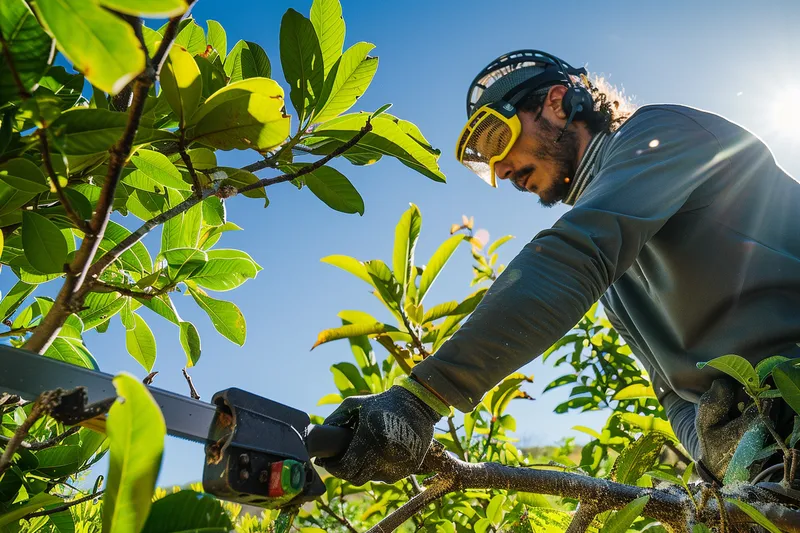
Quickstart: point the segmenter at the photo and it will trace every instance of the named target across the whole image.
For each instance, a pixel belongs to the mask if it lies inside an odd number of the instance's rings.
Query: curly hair
[[[587,76],[581,76],[583,84],[591,92],[594,102],[594,109],[582,120],[587,126],[591,133],[595,134],[601,132],[612,133],[618,129],[631,114],[635,111],[636,107],[625,94],[623,90],[618,89],[602,77],[594,76],[591,82]],[[536,91],[527,96],[517,104],[517,110],[537,113],[536,120],[541,116],[545,99],[552,85]]]

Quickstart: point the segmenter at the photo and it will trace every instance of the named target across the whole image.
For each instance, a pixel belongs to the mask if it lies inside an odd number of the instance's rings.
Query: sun
[[[769,107],[771,127],[785,136],[793,138],[800,142],[800,83],[778,89]]]

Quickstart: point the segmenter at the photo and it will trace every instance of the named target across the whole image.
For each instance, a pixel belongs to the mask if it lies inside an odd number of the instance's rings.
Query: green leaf
[[[168,187],[177,190],[190,191],[193,186],[182,179],[180,171],[176,167],[164,154],[151,150],[139,150],[135,155],[131,157],[131,161],[137,169],[123,177],[122,182],[132,187],[150,192],[163,193],[164,187]]]
[[[417,301],[421,303],[435,280],[460,243],[466,239],[463,235],[454,235],[442,243],[425,266],[420,279],[419,292],[418,290]]]
[[[22,216],[22,239],[25,256],[29,263],[37,270],[47,274],[64,272],[64,265],[67,261],[68,248],[64,236],[55,224],[43,216],[31,211],[23,211]]]
[[[59,142],[59,150],[68,156],[92,155],[108,151],[123,135],[128,121],[128,114],[101,109],[94,109],[77,107],[62,113],[49,129],[58,133],[56,138]],[[139,145],[157,141],[177,141],[175,134],[165,130],[154,129],[144,124],[138,128],[134,141],[134,145]]]
[[[515,237],[511,235],[507,235],[500,238],[493,242],[487,249],[487,255],[491,255],[493,253],[502,245]]]
[[[54,504],[63,502],[62,499],[52,495],[44,493],[40,493],[28,499],[14,504],[8,507],[4,513],[0,514],[0,528],[17,522],[23,517],[44,507]]]
[[[437,161],[438,157],[422,146],[410,136],[386,113],[371,120],[372,130],[361,139],[358,144],[369,148],[383,154],[397,158],[401,163],[435,181],[445,182],[446,178],[440,171]],[[332,138],[345,142],[351,139],[365,124],[370,114],[362,112],[342,116],[324,123],[314,131],[314,138]]]
[[[156,358],[156,344],[155,337],[144,319],[134,312],[135,328],[126,330],[126,348],[136,361],[140,363],[147,372],[151,372]]]
[[[190,53],[180,46],[172,46],[160,74],[160,85],[164,95],[177,117],[181,128],[185,125],[199,106],[203,94],[200,68]]]
[[[322,52],[313,24],[305,17],[293,9],[289,9],[282,18],[280,30],[280,55],[286,81],[291,88],[290,98],[298,115],[299,124],[303,123],[307,113],[311,111],[322,91],[324,82],[324,69]]]
[[[537,533],[562,533],[566,531],[569,526],[572,519],[571,515],[567,512],[554,509],[538,508],[529,508],[529,519],[532,530]]]
[[[152,269],[152,262],[149,253],[141,241],[139,241],[119,256],[118,260],[125,269],[141,273],[150,272]],[[113,221],[108,221],[104,236],[98,248],[98,252],[95,257],[95,261],[101,257],[130,235],[130,233],[127,229]]]
[[[190,286],[189,289],[192,296],[200,307],[207,313],[217,331],[226,338],[232,342],[240,346],[244,345],[246,337],[246,324],[245,319],[238,307],[234,303],[214,299],[195,289]]]
[[[192,19],[185,19],[180,31],[174,42],[174,45],[180,46],[187,50],[191,55],[204,54],[206,50],[206,40],[204,30]]]
[[[332,209],[349,214],[357,213],[360,215],[364,215],[364,200],[349,180],[337,170],[328,166],[322,166],[302,176],[302,178],[311,192]],[[287,170],[294,172],[307,164],[286,165]]]
[[[194,59],[200,71],[202,79],[202,99],[204,100],[225,86],[228,81],[221,60],[217,57],[212,63],[208,58],[195,54]]]
[[[370,119],[371,120],[376,117],[379,116],[392,107],[393,103],[388,103],[383,105],[374,112],[371,114]]]
[[[160,499],[153,503],[142,533],[227,533],[234,528],[220,501],[209,494],[196,492],[191,490],[181,490]]]
[[[372,283],[376,288],[381,299],[392,312],[399,313],[403,292],[403,288],[398,282],[392,272],[384,262],[380,260],[371,260],[366,263],[367,271],[372,280]]]
[[[650,495],[644,495],[630,502],[623,508],[613,514],[606,522],[600,533],[625,533],[629,528],[635,519],[641,516],[644,508],[650,499]]]
[[[83,73],[91,84],[114,96],[145,68],[145,56],[131,25],[94,3],[81,0],[37,0],[34,6],[40,21],[48,32],[55,37],[58,48],[77,70]]]
[[[187,4],[185,0],[137,0],[135,3],[128,0],[97,0],[99,4],[118,12],[141,17],[146,17],[169,18],[181,15],[187,10]]]
[[[227,51],[227,38],[226,33],[222,25],[218,22],[214,20],[207,20],[207,25],[208,29],[207,34],[207,41],[217,53],[221,61],[225,62]]]
[[[209,226],[220,226],[224,224],[226,216],[225,207],[224,203],[219,198],[214,196],[211,196],[202,201],[202,212],[204,225]]]
[[[37,474],[48,478],[55,479],[68,476],[75,473],[79,468],[83,462],[81,446],[74,445],[62,444],[58,446],[44,449],[35,453],[38,463],[36,470]]]
[[[10,317],[28,296],[35,290],[36,286],[19,281],[9,290],[8,290],[0,303],[0,323]]]
[[[179,325],[181,320],[169,295],[163,294],[149,299],[135,298],[139,303],[153,311],[174,324]]]
[[[161,463],[166,430],[163,416],[157,404],[147,389],[139,380],[128,374],[120,374],[113,379],[118,394],[125,402],[116,401],[109,411],[106,427],[110,451],[107,485],[103,500],[103,531],[112,531],[116,533],[138,533],[145,524],[151,505],[151,500]]]
[[[4,0],[0,5],[0,31],[5,41],[8,55],[12,58],[14,69],[24,89],[29,93],[34,91],[40,78],[45,74],[54,55],[53,41],[40,26],[31,10],[23,0]],[[0,58],[0,104],[20,98],[11,66],[4,54]]]
[[[795,412],[800,414],[800,369],[794,366],[793,361],[789,361],[782,364],[773,369],[772,374],[773,378],[778,389],[779,389],[784,400]]]
[[[120,297],[119,293],[89,293],[84,301],[84,305],[87,309],[80,312],[77,315],[83,320],[85,330],[91,329],[106,321],[120,311],[125,303],[126,299]]]
[[[771,356],[757,363],[755,370],[758,375],[760,384],[763,383],[771,373],[775,367],[788,360],[788,358],[783,356]]]
[[[289,135],[290,118],[283,114],[283,90],[275,81],[265,78],[252,78],[233,83],[211,95],[191,119],[186,135],[188,142],[197,142],[223,150],[242,149],[270,150],[281,144]]]
[[[612,398],[614,400],[623,401],[621,400],[644,399],[655,399],[656,395],[651,384],[647,384],[637,383],[623,388],[616,392]]]
[[[652,414],[647,416],[634,413],[622,413],[619,418],[625,422],[639,428],[645,432],[658,432],[676,442],[679,442],[668,421],[658,418]]]
[[[324,122],[336,117],[350,109],[368,88],[374,76],[378,66],[379,58],[366,55],[375,47],[372,43],[359,42],[349,48],[339,59],[328,76],[317,104],[317,110],[313,118],[313,122]]]
[[[99,366],[94,358],[79,339],[69,338],[58,336],[44,354],[45,357],[61,361],[92,370],[99,370]]]
[[[393,252],[393,268],[394,276],[404,293],[407,284],[413,281],[411,277],[411,273],[414,268],[414,253],[417,241],[421,230],[422,218],[418,207],[412,203],[409,209],[404,212],[399,221],[395,229],[395,236]]]
[[[343,362],[332,365],[331,371],[334,375],[334,381],[344,397],[345,393],[360,394],[369,394],[371,391],[368,385],[361,375],[357,367],[350,363]]]
[[[172,282],[176,282],[183,281],[189,278],[198,270],[207,263],[208,259],[207,253],[201,250],[193,248],[175,248],[177,249],[167,250],[161,254],[167,262],[169,271],[169,277]]]
[[[228,78],[230,83],[246,79],[258,77],[269,78],[271,74],[271,65],[268,56],[261,46],[253,42],[240,40],[234,46],[230,53],[224,61],[224,71]]]
[[[226,291],[231,290],[241,285],[248,279],[255,278],[257,273],[260,269],[252,259],[243,252],[244,256],[221,256],[222,250],[210,250],[208,254],[208,262],[204,264],[190,276],[191,280],[200,286],[213,291]]]
[[[61,99],[62,105],[62,109],[67,109],[74,106],[80,99],[84,84],[84,76],[80,73],[69,73],[63,66],[51,66],[47,72],[39,81],[40,88],[45,88]]]
[[[342,9],[339,0],[314,0],[310,12],[310,19],[316,33],[319,42],[323,60],[324,70],[324,75],[326,78],[336,62],[342,54],[343,45],[345,37],[345,23],[342,16]]]
[[[740,509],[757,523],[766,529],[771,533],[781,533],[780,529],[776,526],[758,510],[749,504],[739,500],[731,498],[726,498],[724,499],[740,508]]]
[[[201,354],[201,341],[196,327],[190,322],[180,322],[180,342],[187,356],[187,367],[191,367],[195,365],[199,359]]]
[[[664,443],[669,439],[659,432],[650,432],[643,435],[624,449],[616,459],[611,477],[613,481],[628,484],[635,484],[645,473],[653,468],[657,461]]]
[[[331,255],[322,258],[320,261],[337,267],[356,276],[371,285],[374,286],[372,279],[368,272],[365,264],[357,259],[343,255]]]
[[[755,396],[760,383],[758,375],[750,362],[738,355],[732,354],[718,357],[706,363],[702,362],[696,364],[700,370],[706,366],[710,366],[734,378],[742,384],[751,396]]]

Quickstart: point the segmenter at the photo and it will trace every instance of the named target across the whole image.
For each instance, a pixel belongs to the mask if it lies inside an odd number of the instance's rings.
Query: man
[[[553,227],[538,234],[508,266],[461,329],[433,355],[415,367],[411,376],[381,395],[347,398],[325,423],[355,428],[354,438],[345,454],[323,464],[331,473],[359,484],[371,480],[395,481],[418,470],[433,434],[433,425],[453,407],[467,413],[503,378],[539,355],[575,325],[599,298],[611,322],[646,368],[673,428],[708,480],[720,480],[743,433],[755,420],[752,412],[741,414],[736,407],[744,393],[712,368],[698,369],[695,364],[726,354],[739,354],[754,364],[771,355],[800,357],[800,233],[796,223],[800,202],[800,185],[777,165],[767,147],[754,135],[717,115],[678,105],[644,106],[623,122],[608,99],[574,82],[584,72],[548,54],[527,49],[499,57],[477,76],[468,92],[468,122],[457,144],[457,158],[491,185],[505,179],[522,191],[536,193],[545,206],[561,201],[573,207]],[[782,401],[771,409],[780,432],[788,436],[794,414]]]

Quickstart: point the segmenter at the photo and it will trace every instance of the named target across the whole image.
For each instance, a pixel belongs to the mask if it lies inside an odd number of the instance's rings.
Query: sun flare
[[[777,92],[770,107],[770,120],[771,126],[782,134],[800,141],[800,83],[783,88]]]

